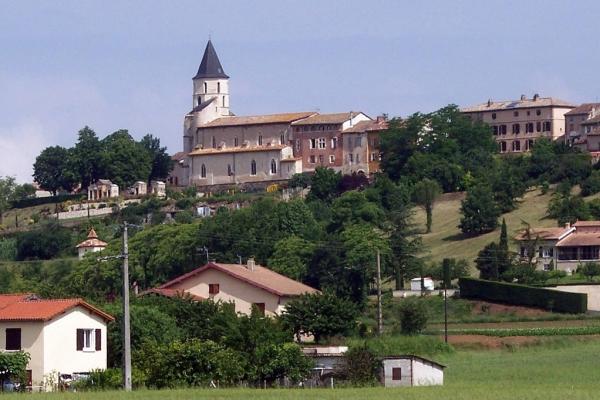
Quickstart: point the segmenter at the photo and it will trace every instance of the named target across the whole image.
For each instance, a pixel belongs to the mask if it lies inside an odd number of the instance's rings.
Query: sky
[[[45,147],[57,145],[72,147],[76,141],[78,130],[89,125],[101,138],[117,130],[126,128],[137,139],[148,133],[158,136],[171,154],[182,150],[182,119],[192,106],[192,80],[210,35],[229,80],[231,109],[237,116],[302,111],[339,112],[360,110],[373,117],[382,114],[405,117],[415,112],[430,112],[451,103],[463,106],[494,100],[518,99],[521,94],[557,97],[575,103],[597,101],[600,94],[598,74],[599,57],[597,17],[600,13],[600,2],[539,0],[499,1],[393,1],[316,0],[208,1],[201,0],[143,1],[89,0],[55,1],[0,0],[0,176],[15,176],[19,182],[31,182],[34,159]]]

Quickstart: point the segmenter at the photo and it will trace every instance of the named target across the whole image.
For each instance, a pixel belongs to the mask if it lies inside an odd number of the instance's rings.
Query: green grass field
[[[390,389],[381,388],[311,389],[239,389],[150,391],[144,390],[131,393],[116,392],[39,394],[32,397],[42,400],[79,399],[83,400],[104,399],[161,399],[168,400],[197,399],[274,399],[290,400],[303,399],[338,399],[342,400],[367,399],[406,399],[410,400],[469,399],[501,400],[506,399],[541,399],[545,400],[562,399],[597,399],[600,395],[600,381],[598,375],[600,340],[579,341],[569,338],[552,341],[540,346],[525,347],[501,350],[473,351],[458,351],[454,353],[438,355],[436,359],[447,366],[444,386],[434,387]],[[8,399],[22,398],[22,395],[4,396]]]

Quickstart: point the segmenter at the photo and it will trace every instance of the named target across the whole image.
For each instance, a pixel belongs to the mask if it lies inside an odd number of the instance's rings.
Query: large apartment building
[[[541,97],[536,93],[531,99],[522,94],[519,100],[503,101],[496,101],[488,100],[487,102],[468,107],[462,108],[461,112],[475,121],[481,121],[491,126],[501,153],[516,153],[528,151],[537,139],[544,138],[553,140],[564,139],[566,130],[565,123],[565,114],[576,107],[572,104],[552,97]]]

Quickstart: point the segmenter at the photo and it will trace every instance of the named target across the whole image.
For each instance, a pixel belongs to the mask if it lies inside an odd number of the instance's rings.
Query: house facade
[[[587,134],[591,133],[594,124],[592,120],[596,117],[600,116],[600,103],[585,103],[571,110],[565,114],[565,122],[566,142],[582,150],[599,151],[598,142],[597,140],[588,147]]]
[[[530,230],[529,234],[522,232],[515,238],[520,244],[519,252],[522,258],[531,258],[540,270],[550,270],[554,269],[564,271],[571,275],[583,262],[600,262],[600,221],[578,221],[572,225],[568,224],[563,227],[553,228],[535,228]],[[532,250],[535,254],[529,254]]]
[[[272,316],[280,314],[289,300],[306,293],[317,293],[315,289],[256,264],[253,259],[249,259],[247,264],[227,264],[212,262],[179,277],[147,292],[156,294],[173,293],[192,296],[197,299],[210,299],[227,303],[233,303],[236,312],[249,315],[254,307],[265,315]]]
[[[564,139],[566,134],[565,119],[565,114],[576,107],[574,105],[562,100],[550,97],[541,97],[536,93],[532,98],[528,98],[523,94],[519,100],[501,101],[488,100],[488,102],[468,107],[462,108],[461,112],[472,120],[483,122],[491,126],[493,134],[498,144],[500,153],[517,153],[529,151],[537,139],[544,138],[555,140]]]
[[[29,380],[28,385],[45,390],[52,389],[49,384],[58,382],[59,374],[69,374],[86,373],[98,369],[107,369],[107,323],[114,320],[113,317],[79,299],[63,299],[43,300],[32,294],[18,294],[16,295],[0,295],[0,344],[6,352],[22,350],[30,354],[31,359],[27,366]]]

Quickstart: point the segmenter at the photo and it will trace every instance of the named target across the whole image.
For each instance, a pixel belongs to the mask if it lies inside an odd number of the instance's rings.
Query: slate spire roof
[[[215,50],[210,39],[209,39],[201,62],[198,71],[196,75],[193,79],[211,78],[222,78],[226,79],[230,77],[225,74]]]

